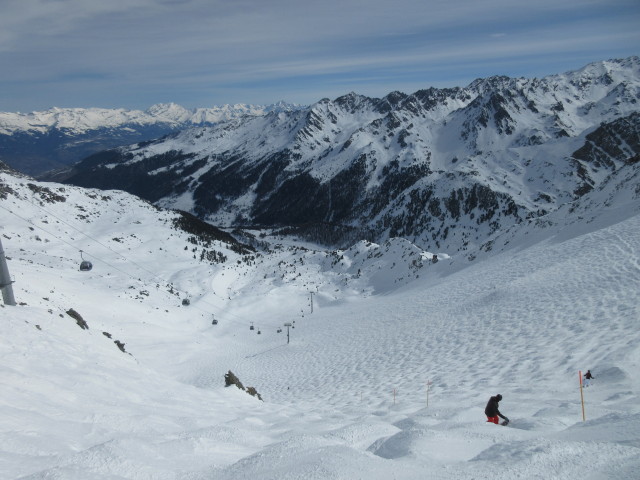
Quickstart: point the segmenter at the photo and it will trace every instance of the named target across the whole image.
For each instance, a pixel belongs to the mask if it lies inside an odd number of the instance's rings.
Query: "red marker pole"
[[[579,381],[581,400],[582,410],[582,414],[583,422],[585,421],[585,417],[584,398],[583,394],[582,375],[580,370],[579,372]]]

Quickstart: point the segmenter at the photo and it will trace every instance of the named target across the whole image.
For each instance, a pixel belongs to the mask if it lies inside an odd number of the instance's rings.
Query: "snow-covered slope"
[[[427,249],[454,252],[470,251],[492,239],[496,233],[527,220],[547,214],[599,187],[608,176],[639,157],[640,143],[640,59],[634,57],[591,64],[581,70],[539,79],[515,79],[503,77],[480,78],[465,88],[421,90],[410,95],[394,92],[379,100],[351,93],[337,99],[320,101],[307,109],[232,120],[216,126],[190,129],[163,139],[97,154],[78,164],[68,182],[83,186],[125,189],[162,206],[186,209],[218,225],[302,226],[328,224],[359,231],[360,236],[379,243],[393,237],[405,237]]]
[[[640,467],[640,253],[640,198],[637,163],[632,163],[561,215],[516,226],[500,248],[479,250],[475,263],[446,252],[424,252],[405,240],[392,239],[380,245],[360,241],[344,251],[326,252],[312,246],[274,245],[279,233],[254,238],[255,252],[227,239],[206,239],[193,219],[158,209],[123,192],[90,190],[38,182],[3,169],[0,173],[0,233],[18,306],[0,306],[0,477],[36,479],[240,479],[390,479],[635,478]],[[495,393],[502,393],[501,411],[512,420],[508,428],[485,423],[484,405]],[[230,370],[261,394],[263,402],[234,387],[224,388],[223,374]],[[582,418],[577,372],[591,369],[596,381],[584,393],[586,422]],[[79,272],[80,250],[95,265],[90,272]],[[71,308],[82,316],[87,328],[69,314]]]
[[[118,146],[157,138],[176,131],[196,125],[211,125],[245,116],[261,116],[273,111],[281,112],[299,109],[301,106],[280,102],[270,105],[256,105],[240,104],[188,109],[174,103],[154,105],[145,111],[138,110],[91,108],[52,108],[46,111],[26,113],[0,112],[0,160],[25,173],[40,174],[46,171],[70,165],[93,153]]]

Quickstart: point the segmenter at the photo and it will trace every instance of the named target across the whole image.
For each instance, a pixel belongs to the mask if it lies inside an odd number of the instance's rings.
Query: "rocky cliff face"
[[[640,59],[634,57],[588,65],[579,71],[537,79],[490,78],[477,80],[465,88],[422,90],[409,95],[394,91],[380,100],[351,93],[334,100],[323,99],[307,109],[234,119],[212,127],[194,128],[154,141],[100,153],[78,164],[68,181],[76,185],[125,189],[164,206],[190,211],[209,222],[226,227],[254,225],[297,228],[299,232],[317,231],[319,225],[376,241],[400,235],[422,246],[450,252],[465,251],[485,243],[498,232],[527,219],[542,216],[580,198],[639,155]]]

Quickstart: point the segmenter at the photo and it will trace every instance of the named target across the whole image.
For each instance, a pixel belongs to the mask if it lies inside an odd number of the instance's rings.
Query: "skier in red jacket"
[[[505,416],[500,413],[499,408],[499,403],[502,399],[502,394],[497,394],[496,396],[492,396],[489,400],[485,409],[485,413],[488,419],[487,422],[491,422],[497,424],[499,423],[499,417],[504,419],[503,425],[509,424],[509,419]]]

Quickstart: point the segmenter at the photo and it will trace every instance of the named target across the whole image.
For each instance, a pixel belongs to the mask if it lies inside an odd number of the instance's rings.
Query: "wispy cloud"
[[[455,84],[491,74],[537,76],[578,67],[590,61],[639,54],[640,4],[635,0],[539,0],[535,2],[516,0],[396,0],[325,0],[321,2],[302,0],[69,0],[4,0],[0,8],[0,110],[39,109],[51,106],[119,106],[143,108],[155,102],[173,100],[192,107],[231,102],[271,102],[282,98],[305,103],[353,90],[367,94],[383,94],[396,89],[408,91],[433,85]]]

